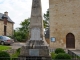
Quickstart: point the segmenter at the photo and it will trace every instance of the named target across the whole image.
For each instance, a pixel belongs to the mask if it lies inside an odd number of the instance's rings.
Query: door
[[[73,34],[72,33],[68,33],[66,37],[66,48],[75,48],[75,38]]]

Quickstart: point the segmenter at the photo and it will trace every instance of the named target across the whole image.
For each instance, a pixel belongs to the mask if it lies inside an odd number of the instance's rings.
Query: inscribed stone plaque
[[[29,49],[29,56],[39,56],[39,49]]]
[[[42,40],[40,37],[40,28],[34,28],[32,29],[31,30],[31,36],[30,40]]]

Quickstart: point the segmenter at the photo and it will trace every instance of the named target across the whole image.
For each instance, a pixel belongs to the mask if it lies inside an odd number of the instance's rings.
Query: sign
[[[51,42],[55,42],[55,38],[53,37],[51,37]]]

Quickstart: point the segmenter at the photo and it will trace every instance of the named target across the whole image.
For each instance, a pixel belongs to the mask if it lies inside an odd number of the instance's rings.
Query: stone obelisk
[[[43,25],[42,27],[43,24],[42,17],[41,4],[41,0],[33,0],[32,7],[31,17],[30,24],[30,31],[31,29],[30,34],[30,40],[43,40]],[[36,34],[36,32],[37,32],[37,33]]]
[[[32,9],[31,14],[30,27],[30,39],[27,41],[26,46],[24,46],[21,48],[20,57],[25,57],[21,59],[23,59],[23,60],[27,58],[28,58],[28,59],[32,57],[35,58],[36,57],[37,59],[37,57],[41,59],[42,60],[42,58],[43,58],[47,59],[49,56],[49,51],[48,47],[44,38],[43,25],[42,14],[41,1],[42,0],[32,0]]]
[[[30,26],[30,42],[32,40],[37,41],[44,40],[44,44],[46,45],[46,42],[44,38],[43,25],[42,14],[41,1],[42,0],[33,0],[32,7],[31,15]]]

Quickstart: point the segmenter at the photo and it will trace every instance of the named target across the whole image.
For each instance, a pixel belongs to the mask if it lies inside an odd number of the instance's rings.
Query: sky
[[[26,19],[30,17],[31,16],[31,12],[32,0],[0,0],[0,13],[4,13],[6,10],[8,13],[8,15],[12,20],[13,21],[15,22],[14,27],[15,30],[16,28],[20,27],[20,23],[23,21],[25,20],[23,19]],[[42,14],[46,13],[46,12],[49,7],[49,0],[41,0],[42,4]]]

